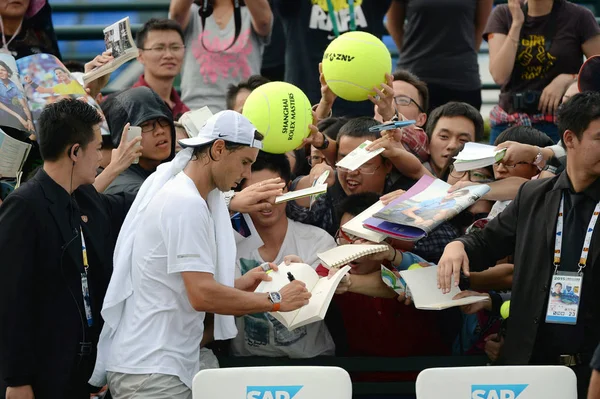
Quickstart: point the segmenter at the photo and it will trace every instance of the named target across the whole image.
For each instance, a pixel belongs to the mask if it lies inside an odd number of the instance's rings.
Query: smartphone
[[[404,127],[412,125],[416,123],[416,121],[414,120],[407,120],[403,121],[399,121],[386,123],[370,127],[369,130],[371,132],[379,132],[387,130],[395,129]]]
[[[127,142],[129,142],[135,138],[137,137],[141,137],[141,127],[135,126],[131,126],[128,128],[127,135]],[[139,158],[137,158],[131,163],[136,164],[140,163],[139,162]],[[140,143],[138,143],[137,146],[140,146]]]

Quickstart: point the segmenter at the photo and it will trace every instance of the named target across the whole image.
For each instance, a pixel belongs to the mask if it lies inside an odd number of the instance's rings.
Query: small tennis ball
[[[374,87],[380,88],[380,84],[386,82],[386,73],[392,73],[392,64],[390,52],[382,41],[370,33],[358,31],[351,31],[343,34],[331,42],[324,53],[322,64],[322,69],[326,83],[335,95],[349,101],[360,101],[367,100],[369,94],[375,95]]]
[[[501,316],[503,319],[507,319],[509,318],[510,308],[510,300],[505,302],[501,305],[500,312]]]
[[[270,82],[255,89],[248,97],[243,107],[243,115],[247,117],[259,132],[265,136],[263,142],[263,151],[276,154],[281,154],[293,150],[302,144],[303,139],[309,136],[310,131],[309,126],[312,122],[312,107],[306,95],[298,88],[291,84],[283,82]]]
[[[413,263],[415,264],[410,265],[407,270],[413,270],[421,268],[422,268],[424,267],[417,263]]]

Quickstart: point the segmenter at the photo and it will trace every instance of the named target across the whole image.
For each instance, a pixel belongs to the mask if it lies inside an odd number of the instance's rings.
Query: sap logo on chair
[[[299,385],[295,385],[293,386],[247,386],[246,399],[292,399],[300,391],[303,386]]]
[[[515,399],[527,388],[528,384],[514,384],[510,385],[471,385],[471,399]]]

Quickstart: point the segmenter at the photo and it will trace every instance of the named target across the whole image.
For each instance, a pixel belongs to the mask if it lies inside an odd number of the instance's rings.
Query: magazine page
[[[77,80],[64,66],[57,58],[49,54],[35,54],[18,60],[16,62],[28,102],[33,120],[34,127],[38,130],[38,120],[43,108],[47,105],[69,97],[84,101],[93,106],[102,114],[100,106],[96,103],[92,97],[88,95],[83,87]],[[104,118],[101,127],[103,135],[108,133],[108,127]]]
[[[138,57],[138,50],[135,44],[131,31],[129,17],[126,17],[109,26],[103,30],[104,34],[104,39],[106,50],[110,51],[114,59],[110,62],[94,69],[83,76],[84,81],[86,84],[102,76],[112,72],[126,62]]]
[[[417,194],[400,202],[394,202],[373,216],[397,224],[419,228],[429,233],[443,222],[453,218],[488,192],[490,188],[486,185],[474,185],[449,193],[450,185],[444,181],[427,176],[423,176],[416,185],[427,184],[426,188]]]
[[[23,166],[31,148],[31,145],[13,138],[0,129],[0,176],[3,178],[17,178],[18,174],[22,171]]]
[[[27,100],[24,89],[20,81],[19,72],[15,59],[10,54],[0,53],[0,126],[6,126],[20,130],[31,134],[35,133],[32,115]]]

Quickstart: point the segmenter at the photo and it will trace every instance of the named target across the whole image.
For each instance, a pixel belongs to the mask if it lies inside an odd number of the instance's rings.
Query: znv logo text
[[[511,385],[471,385],[471,399],[515,399],[527,388],[528,384],[515,384]]]
[[[299,385],[292,386],[247,386],[246,399],[293,399],[296,394],[301,390],[303,386]]]

